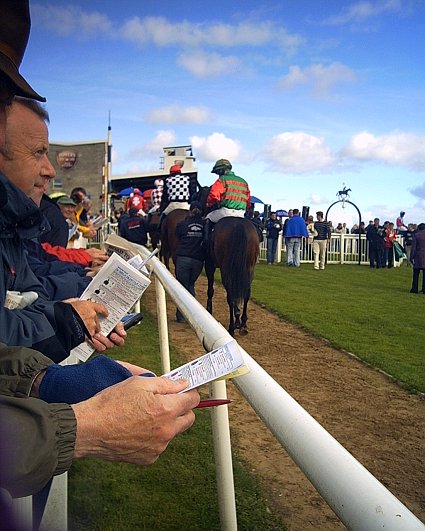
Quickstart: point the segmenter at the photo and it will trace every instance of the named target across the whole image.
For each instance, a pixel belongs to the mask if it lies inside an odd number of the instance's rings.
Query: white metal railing
[[[362,531],[376,529],[385,529],[397,531],[425,530],[425,525],[376,479],[280,386],[245,350],[241,349],[251,372],[232,381],[283,447],[344,524],[350,529]],[[157,258],[152,258],[149,267],[155,278],[161,359],[163,372],[170,370],[166,301],[165,292],[178,307],[197,336],[202,346],[208,351],[220,346],[232,339],[224,327],[213,318],[200,303],[189,294]],[[237,531],[237,521],[234,491],[229,422],[227,406],[221,406],[211,410],[221,527],[225,531]],[[54,523],[66,513],[66,488],[61,484],[61,504],[57,503],[53,516],[48,504],[42,523],[49,520],[50,528],[66,529],[66,526],[54,527]],[[220,381],[210,384],[210,393],[213,398],[226,398],[226,382]],[[145,257],[150,252],[144,247],[137,246]],[[50,496],[58,496],[53,484]]]
[[[384,529],[405,531],[412,530],[425,530],[424,524],[411,512],[373,476],[282,388],[247,352],[242,349],[251,372],[232,380],[242,394],[344,524],[350,529],[359,530]],[[207,350],[211,350],[230,340],[231,336],[181,285],[158,259],[154,258],[151,265],[151,270],[193,329],[201,343]],[[221,523],[222,530],[237,530],[234,498],[227,405],[221,406],[212,412]],[[211,389],[213,397],[225,397],[225,381],[211,384]],[[169,342],[165,329],[161,342]],[[148,253],[147,249],[140,247],[144,256]],[[158,315],[158,320],[163,320],[164,316]]]
[[[328,264],[359,264],[359,252],[360,254],[360,265],[369,265],[369,258],[368,243],[364,234],[360,235],[354,234],[339,234],[333,233],[327,247],[327,257],[326,259]],[[308,239],[303,238],[300,253],[300,259],[301,263],[314,263],[313,246],[313,241]],[[283,256],[286,250],[285,245],[285,241],[280,233],[278,241],[275,262],[279,263],[283,260]],[[260,245],[260,261],[266,260],[267,254],[267,243],[266,234],[264,230],[264,240]],[[402,236],[397,236],[396,240],[400,245],[404,245]],[[398,264],[395,260],[393,265],[397,266]]]

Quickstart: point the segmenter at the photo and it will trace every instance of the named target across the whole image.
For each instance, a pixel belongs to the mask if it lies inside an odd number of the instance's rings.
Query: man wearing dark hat
[[[195,298],[195,283],[202,271],[205,257],[203,241],[204,221],[201,216],[202,207],[199,202],[195,201],[190,204],[190,208],[188,216],[182,221],[176,225],[176,234],[178,241],[176,256],[176,278]],[[184,322],[184,317],[177,308],[176,315],[177,322]]]
[[[192,409],[200,402],[197,391],[182,392],[187,386],[187,382],[174,382],[161,378],[127,378],[145,371],[139,367],[127,365],[128,369],[122,368],[126,374],[107,384],[125,381],[70,407],[71,402],[61,403],[61,375],[68,373],[68,388],[76,384],[68,371],[81,370],[88,376],[87,364],[64,367],[54,365],[48,358],[33,350],[22,347],[10,347],[0,344],[0,423],[2,427],[0,441],[0,521],[3,529],[18,529],[11,514],[10,497],[5,488],[15,497],[26,496],[40,491],[50,478],[69,469],[73,459],[88,456],[140,464],[152,464],[165,449],[172,438],[190,427],[195,418]],[[16,94],[44,101],[25,81],[18,72],[29,34],[30,24],[28,0],[2,0],[0,23],[0,146],[4,144],[5,107]],[[12,188],[0,174],[0,212],[14,206],[8,193]],[[55,400],[40,400],[43,386],[55,387],[59,393]],[[19,329],[25,334],[38,326],[29,321]],[[30,207],[29,200],[22,192],[17,195],[17,200]],[[37,217],[32,205],[23,221],[30,221],[32,216]],[[12,282],[14,271],[10,267],[9,276]],[[41,328],[50,326],[47,320]],[[118,364],[110,360],[116,369]],[[91,383],[99,379],[93,376]],[[73,390],[79,392],[76,385]]]

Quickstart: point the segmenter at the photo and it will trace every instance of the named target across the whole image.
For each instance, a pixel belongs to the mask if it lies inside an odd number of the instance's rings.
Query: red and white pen
[[[214,407],[228,404],[232,402],[232,400],[228,399],[207,399],[205,400],[201,400],[197,406],[196,407],[197,409],[201,408]]]

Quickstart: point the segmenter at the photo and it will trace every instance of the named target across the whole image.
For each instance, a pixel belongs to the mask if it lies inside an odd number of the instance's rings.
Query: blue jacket
[[[308,238],[308,233],[304,219],[299,216],[294,215],[293,217],[289,218],[287,224],[285,234],[285,238],[298,237],[304,237]]]
[[[63,300],[80,296],[92,279],[86,275],[87,271],[84,267],[78,264],[59,260],[58,258],[44,251],[37,239],[33,240],[24,239],[23,243],[29,266],[47,293],[50,300]]]
[[[42,219],[42,214],[35,204],[0,173],[0,337],[0,341],[12,346],[25,346],[34,348],[57,362],[67,357],[71,349],[84,341],[86,331],[83,322],[70,304],[48,300],[48,294],[29,267],[23,246],[22,237],[31,239],[37,235]],[[25,292],[34,290],[39,296],[36,302],[21,310],[5,308],[6,290]]]

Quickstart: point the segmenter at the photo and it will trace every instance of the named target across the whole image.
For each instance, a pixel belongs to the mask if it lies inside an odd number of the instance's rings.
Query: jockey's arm
[[[247,208],[249,208],[251,204],[251,194],[249,189],[248,187],[247,194],[247,198],[246,202]]]
[[[207,207],[213,206],[215,204],[221,201],[221,199],[224,193],[225,192],[224,187],[219,177],[211,187],[207,200]]]

